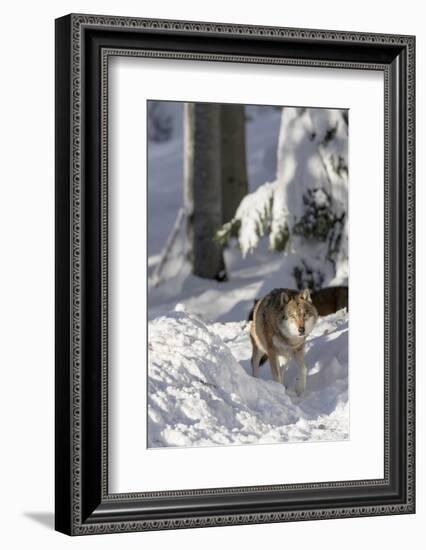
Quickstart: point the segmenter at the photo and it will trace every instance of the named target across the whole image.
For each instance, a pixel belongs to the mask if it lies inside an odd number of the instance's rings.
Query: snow
[[[296,367],[292,361],[287,371],[285,382],[288,389],[272,380],[268,363],[261,366],[261,377],[257,380],[250,375],[250,360],[249,323],[245,321],[229,323],[205,323],[196,316],[185,312],[185,306],[180,305],[174,310],[149,322],[148,418],[148,447],[168,447],[273,443],[312,441],[333,441],[347,439],[349,431],[348,384],[348,360],[347,349],[348,327],[347,312],[343,310],[320,320],[307,340],[306,359],[308,374],[305,394],[299,398],[294,393]]]
[[[261,238],[270,231],[272,219],[272,214],[271,209],[273,197],[276,190],[276,182],[271,183],[266,182],[253,192],[245,196],[242,200],[235,214],[235,219],[240,220],[241,226],[239,232],[239,243],[243,257],[247,256],[248,252],[253,252],[258,245]]]
[[[239,321],[247,318],[254,300],[265,294],[276,287],[294,287],[294,280],[292,274],[293,264],[280,254],[272,253],[267,249],[266,242],[262,242],[258,247],[255,254],[242,258],[238,246],[233,242],[225,251],[225,261],[228,269],[229,279],[226,283],[204,279],[193,276],[190,272],[190,265],[177,255],[173,261],[169,261],[171,271],[177,269],[177,265],[181,266],[175,275],[157,287],[149,286],[148,299],[149,306],[148,311],[149,319],[153,319],[175,308],[176,304],[182,303],[188,312],[196,315],[206,322],[217,321]]]

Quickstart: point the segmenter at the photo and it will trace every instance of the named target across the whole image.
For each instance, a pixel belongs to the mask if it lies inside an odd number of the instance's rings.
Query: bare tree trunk
[[[222,280],[226,279],[226,274],[222,246],[213,238],[222,223],[221,166],[221,108],[219,104],[196,103],[186,103],[185,107],[184,124],[184,200],[185,208],[188,218],[188,238],[191,250],[190,255],[194,274],[200,277],[211,279]]]
[[[222,176],[222,222],[225,223],[232,219],[242,199],[248,192],[248,184],[246,164],[245,127],[245,109],[243,105],[225,104],[221,104],[221,130],[222,140],[221,154]]]

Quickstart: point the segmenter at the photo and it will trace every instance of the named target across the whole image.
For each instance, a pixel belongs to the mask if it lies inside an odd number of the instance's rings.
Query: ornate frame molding
[[[57,71],[57,132],[57,155],[63,155],[67,146],[71,152],[65,163],[61,156],[56,177],[57,194],[66,193],[64,178],[69,178],[68,195],[57,208],[57,216],[69,213],[69,228],[57,221],[57,235],[60,246],[68,238],[68,265],[63,266],[64,255],[59,261],[57,278],[69,277],[69,289],[61,288],[57,300],[60,306],[66,298],[69,302],[69,318],[59,311],[58,331],[69,331],[59,343],[56,367],[57,378],[57,464],[61,463],[56,484],[66,483],[68,488],[57,491],[57,529],[75,535],[147,530],[365,516],[414,512],[414,321],[414,290],[415,112],[415,39],[411,36],[388,35],[197,22],[157,20],[85,15],[71,15],[57,21],[57,67],[65,60],[69,65],[67,90],[61,90],[61,80],[67,78],[67,65]],[[347,481],[343,482],[146,493],[109,494],[107,469],[108,337],[108,219],[107,212],[108,190],[108,148],[107,135],[108,113],[108,58],[116,55],[177,59],[294,65],[383,71],[385,80],[385,403],[385,475],[383,480]],[[106,29],[118,33],[141,33],[148,38],[155,35],[213,37],[229,36],[239,41],[258,39],[306,44],[324,44],[329,50],[367,44],[381,51],[399,52],[404,58],[406,74],[391,60],[385,62],[324,59],[319,58],[176,51],[167,49],[121,47],[113,44],[99,46],[100,114],[99,125],[100,145],[100,229],[100,311],[99,315],[101,392],[99,417],[100,449],[99,478],[95,486],[99,489],[100,506],[94,508],[92,484],[88,490],[84,464],[86,401],[84,320],[86,314],[85,287],[88,270],[86,232],[92,230],[84,207],[87,181],[85,124],[87,115],[86,106],[89,95],[86,71],[89,50],[87,32]],[[391,359],[396,355],[405,362],[406,470],[399,475],[407,476],[403,485],[406,500],[351,506],[307,506],[307,510],[252,511],[248,513],[204,514],[175,518],[145,518],[143,510],[134,519],[121,512],[127,505],[135,506],[144,499],[237,495],[242,498],[249,494],[295,492],[323,489],[329,490],[386,487],[391,486],[391,443],[392,385]],[[401,226],[401,246],[406,245],[402,269],[406,278],[404,295],[400,296],[406,319],[405,342],[396,344],[392,339],[392,279],[391,269],[397,253],[391,228],[396,215]],[[406,134],[400,140],[395,134],[394,105],[402,94],[406,105]],[[399,165],[403,165],[398,190],[401,203],[396,205],[391,188],[398,167],[392,166],[391,153],[400,150]],[[60,127],[67,103],[70,117],[64,133]],[[69,390],[69,402],[60,405],[64,387]],[[69,421],[69,431],[63,434],[63,418]],[[68,351],[68,368],[63,366]],[[64,437],[68,439],[70,447],[65,446]],[[405,189],[400,186],[405,179]]]

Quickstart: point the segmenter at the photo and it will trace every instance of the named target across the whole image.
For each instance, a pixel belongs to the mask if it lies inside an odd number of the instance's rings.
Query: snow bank
[[[198,318],[183,311],[171,312],[149,323],[148,418],[148,447],[222,445],[256,443],[274,443],[290,441],[338,440],[348,438],[348,401],[347,314],[344,310],[319,321],[308,341],[306,360],[308,371],[307,387],[304,397],[297,398],[292,390],[295,383],[296,367],[291,363],[287,373],[286,383],[289,389],[271,380],[269,365],[265,364],[261,370],[261,378],[255,380],[250,374],[249,324],[245,322],[205,324]]]

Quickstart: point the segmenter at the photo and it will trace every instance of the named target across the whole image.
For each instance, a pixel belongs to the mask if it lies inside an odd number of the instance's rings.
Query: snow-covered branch
[[[221,228],[215,236],[223,242],[233,237],[237,238],[243,257],[254,251],[262,237],[269,235],[269,249],[290,254],[297,253],[303,260],[295,276],[296,282],[306,280],[304,274],[313,264],[324,263],[323,272],[317,279],[326,283],[331,281],[338,270],[337,262],[347,263],[347,196],[348,174],[348,120],[346,111],[332,109],[284,108],[282,113],[281,125],[277,155],[278,159],[276,180],[262,185],[242,200],[233,220]]]

